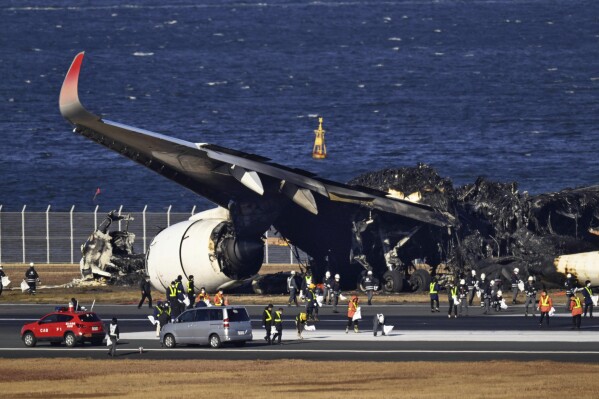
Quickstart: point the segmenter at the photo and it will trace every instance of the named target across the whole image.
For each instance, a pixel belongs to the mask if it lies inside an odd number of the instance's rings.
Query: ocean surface
[[[517,181],[522,192],[539,193],[599,183],[599,1],[530,0],[460,1],[231,1],[223,0],[115,1],[4,0],[0,2],[0,202],[3,211],[44,210],[93,209],[97,203],[104,211],[124,205],[125,211],[138,211],[148,204],[148,211],[161,211],[170,205],[180,212],[209,205],[193,193],[100,146],[74,134],[58,110],[58,93],[72,58],[80,51],[86,52],[79,88],[83,105],[109,119],[195,142],[206,142],[265,156],[276,162],[315,172],[325,178],[345,182],[363,172],[428,163],[457,186],[473,182],[479,175],[500,182]],[[329,157],[325,160],[312,160],[311,153],[318,116],[323,116]],[[98,186],[102,193],[92,200]]]

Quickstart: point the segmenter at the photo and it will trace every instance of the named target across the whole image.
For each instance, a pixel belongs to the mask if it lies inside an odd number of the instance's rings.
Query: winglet
[[[84,52],[80,52],[74,59],[68,71],[62,86],[59,99],[59,109],[64,118],[75,124],[78,120],[93,119],[99,119],[98,117],[90,113],[84,108],[80,102],[78,94],[78,86],[79,76],[84,55]]]

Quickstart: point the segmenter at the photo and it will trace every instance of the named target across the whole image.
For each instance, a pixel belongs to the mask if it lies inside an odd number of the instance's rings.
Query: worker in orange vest
[[[210,298],[204,287],[201,287],[200,292],[197,297],[196,300],[196,307],[201,306],[207,306],[210,301]]]
[[[358,304],[359,302],[359,298],[355,295],[353,295],[348,305],[348,311],[347,315],[348,319],[346,328],[345,332],[348,333],[349,329],[353,322],[354,330],[357,334],[358,332],[358,320],[359,319],[353,320],[355,314],[359,308]]]
[[[224,304],[224,298],[223,291],[221,288],[216,295],[214,297],[214,305],[217,306],[223,306]]]
[[[540,298],[538,303],[538,307],[537,309],[541,311],[541,316],[539,326],[541,326],[544,318],[546,317],[547,325],[549,325],[549,313],[551,310],[553,306],[552,304],[552,300],[549,296],[546,290],[543,290]]]
[[[582,306],[580,298],[578,298],[576,294],[573,294],[570,298],[570,308],[572,316],[573,322],[573,324],[572,329],[577,328],[575,329],[580,329],[582,314]]]

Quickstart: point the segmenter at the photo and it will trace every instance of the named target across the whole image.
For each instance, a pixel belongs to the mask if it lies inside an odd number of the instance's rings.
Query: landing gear
[[[386,293],[397,293],[402,291],[404,287],[404,274],[397,270],[388,270],[383,275],[383,291]]]
[[[414,292],[421,291],[426,291],[429,289],[429,285],[431,281],[431,276],[426,270],[421,269],[414,271],[411,275],[410,280],[410,284]]]

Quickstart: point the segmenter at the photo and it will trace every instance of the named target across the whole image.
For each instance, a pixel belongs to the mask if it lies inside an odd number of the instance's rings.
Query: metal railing
[[[91,212],[76,212],[74,206],[67,212],[52,212],[50,206],[43,212],[26,212],[26,204],[20,212],[3,212],[0,204],[0,263],[78,263],[81,257],[81,246],[96,229],[106,216],[106,211],[99,212],[99,205]],[[155,236],[163,229],[173,224],[186,220],[196,212],[196,207],[187,213],[173,212],[170,205],[165,212],[148,212],[147,204],[141,212],[124,212],[121,205],[117,214],[130,214],[134,219],[129,221],[122,220],[112,224],[110,230],[123,230],[126,226],[128,231],[135,234],[134,251],[144,253]],[[292,246],[270,244],[267,239],[264,252],[264,263],[273,263],[294,264],[298,263]],[[266,232],[266,237],[280,237],[273,229]],[[307,255],[300,250],[300,261],[306,261]]]

